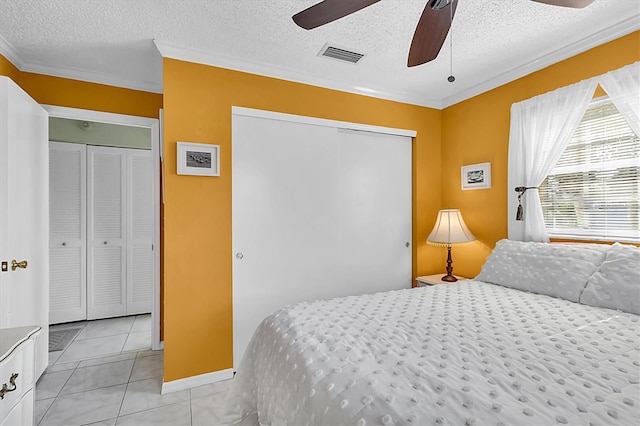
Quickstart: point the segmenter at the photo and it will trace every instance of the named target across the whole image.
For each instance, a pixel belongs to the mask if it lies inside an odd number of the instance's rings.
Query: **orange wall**
[[[512,104],[609,71],[640,60],[640,32],[636,32],[598,47],[443,110],[442,119],[442,178],[443,208],[460,208],[466,223],[480,241],[454,248],[454,267],[457,274],[471,277],[477,275],[488,253],[498,240],[507,237],[507,165],[510,118],[510,108]],[[492,189],[463,191],[460,187],[460,166],[491,161],[492,171]]]
[[[440,111],[233,71],[169,59],[164,59],[165,148],[166,196],[164,223],[165,248],[164,257],[165,318],[165,382],[232,367],[232,306],[231,167],[231,106],[238,106],[338,120],[416,130],[418,134],[413,143],[413,209],[414,255],[414,274],[435,272],[440,267],[441,251],[422,244],[440,206]],[[178,140],[221,145],[221,177],[176,176],[176,144]]]
[[[153,118],[159,118],[159,110],[162,106],[162,95],[153,93],[62,78],[30,73],[22,73],[17,83],[38,102],[42,104],[54,105],[105,112]]]
[[[158,94],[69,79],[19,71],[15,66],[0,54],[0,75],[8,76],[40,104],[52,105],[137,116],[155,118],[159,118],[159,111],[162,106],[162,94]]]
[[[17,81],[18,75],[19,77],[20,72],[13,64],[0,54],[0,75],[7,76],[13,80],[13,81]]]

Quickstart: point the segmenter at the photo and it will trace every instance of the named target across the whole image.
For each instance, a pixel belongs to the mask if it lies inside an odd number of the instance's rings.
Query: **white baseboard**
[[[213,383],[233,378],[233,369],[228,369],[217,371],[189,377],[168,382],[163,382],[161,392],[161,394],[165,394],[181,390],[190,389],[190,388]]]

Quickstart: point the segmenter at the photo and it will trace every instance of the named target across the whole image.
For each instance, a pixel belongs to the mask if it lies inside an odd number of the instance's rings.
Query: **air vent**
[[[361,60],[364,56],[364,54],[359,53],[343,49],[328,45],[325,45],[321,51],[320,50],[319,56],[322,56],[338,60],[343,61],[349,62],[354,64]]]

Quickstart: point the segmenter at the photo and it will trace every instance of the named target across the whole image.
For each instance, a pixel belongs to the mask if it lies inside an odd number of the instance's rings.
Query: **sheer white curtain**
[[[607,93],[618,110],[627,122],[636,135],[640,136],[640,61],[607,73],[600,77],[600,84]]]
[[[544,222],[543,214],[537,189],[527,190],[522,197],[523,213],[523,220],[517,222],[516,215],[518,203],[515,187],[526,187],[537,188],[544,180],[564,151],[582,118],[592,98],[598,82],[595,77],[512,105],[508,165],[508,237],[513,240],[549,242]]]

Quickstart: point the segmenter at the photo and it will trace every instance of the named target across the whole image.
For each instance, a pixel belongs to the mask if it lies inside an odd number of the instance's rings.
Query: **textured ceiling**
[[[449,46],[449,37],[437,60],[411,69],[405,66],[414,29],[427,0],[385,0],[342,19],[310,31],[297,27],[291,19],[291,15],[314,4],[320,0],[0,0],[0,51],[22,70],[62,76],[158,92],[162,92],[162,60],[158,48],[167,56],[249,71],[344,90],[435,107],[447,106],[589,48],[640,28],[640,0],[597,0],[585,9],[555,7],[527,0],[460,0],[452,28],[453,50]],[[355,65],[316,56],[325,43],[366,54],[365,58]],[[447,82],[451,64],[456,79],[454,83]]]

